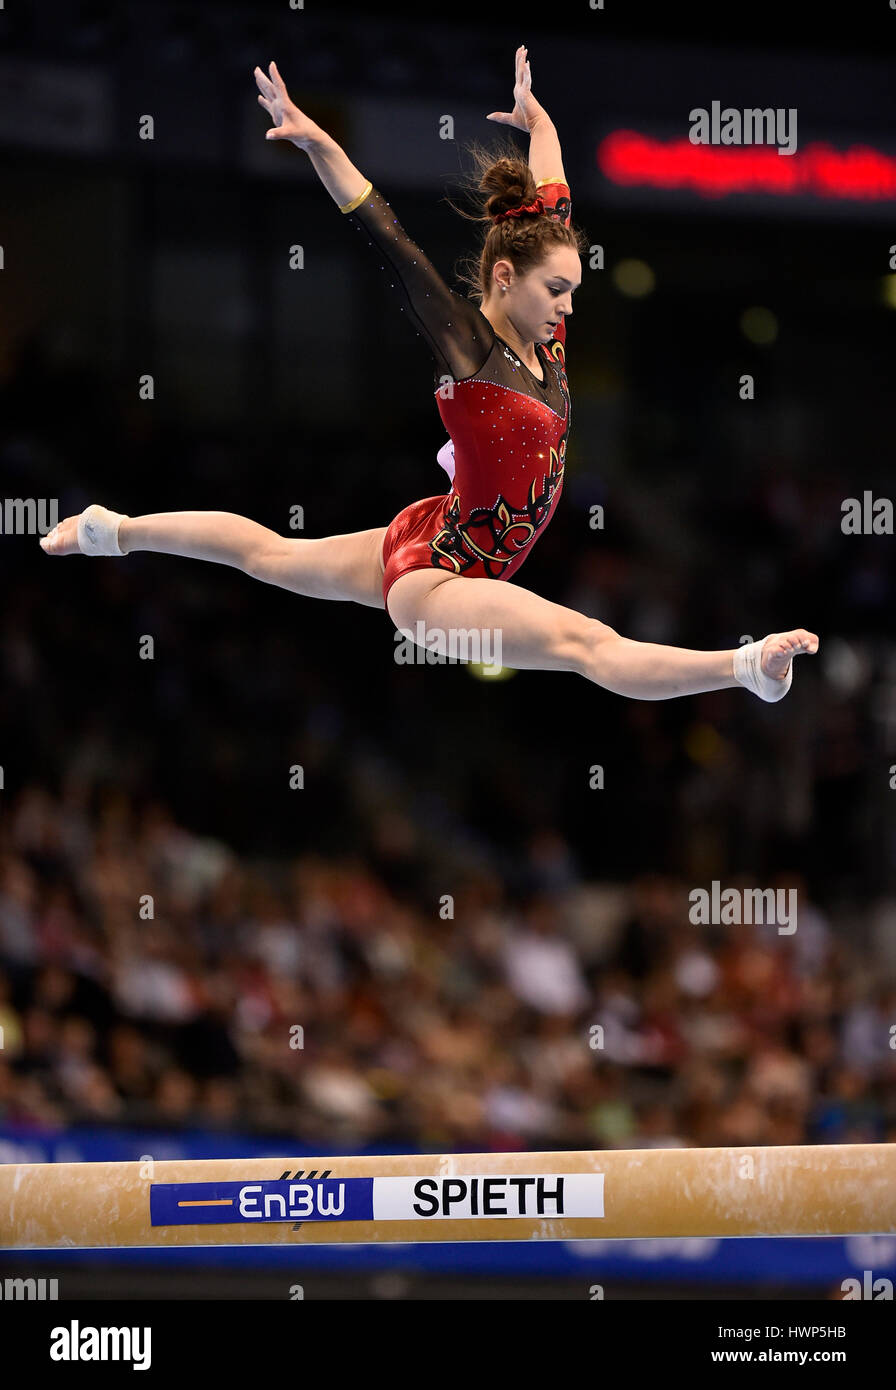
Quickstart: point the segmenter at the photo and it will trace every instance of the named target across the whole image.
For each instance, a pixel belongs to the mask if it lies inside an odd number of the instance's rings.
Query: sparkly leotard
[[[372,186],[343,211],[383,257],[407,315],[435,357],[435,400],[450,439],[437,455],[453,486],[447,494],[423,499],[405,508],[388,527],[384,542],[383,599],[397,578],[412,570],[429,567],[465,576],[507,579],[516,572],[552,515],[562,488],[571,407],[565,370],[565,323],[559,324],[550,342],[534,345],[544,379],[540,380],[501,338],[475,304],[451,290],[422,251],[411,241],[381,194]],[[558,180],[543,180],[537,188],[547,214],[570,225],[571,207],[569,187]]]

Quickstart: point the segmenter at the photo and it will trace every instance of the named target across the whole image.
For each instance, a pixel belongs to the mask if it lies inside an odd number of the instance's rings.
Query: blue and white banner
[[[336,1176],[240,1181],[153,1183],[150,1189],[151,1224],[155,1226],[330,1221],[411,1221],[433,1219],[557,1218],[604,1217],[603,1174],[520,1175],[406,1176],[340,1178]]]

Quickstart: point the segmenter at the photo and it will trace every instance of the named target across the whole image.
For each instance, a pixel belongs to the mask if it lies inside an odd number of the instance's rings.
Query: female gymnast
[[[378,252],[407,315],[435,358],[436,405],[450,437],[437,456],[452,482],[448,493],[411,503],[388,526],[320,539],[287,538],[235,513],[187,511],[129,517],[95,504],[58,524],[40,543],[48,554],[122,555],[144,550],[215,561],[300,594],[386,609],[397,628],[433,650],[448,649],[451,633],[500,633],[501,662],[510,668],[571,671],[625,697],[657,700],[743,685],[765,701],[777,701],[791,688],[793,656],[818,651],[818,636],[800,628],[724,651],[691,650],[629,639],[602,623],[505,581],[513,577],[553,514],[562,486],[571,412],[565,367],[566,324],[581,277],[582,236],[571,227],[571,203],[556,128],[532,93],[527,49],[516,52],[513,112],[492,112],[489,119],[529,133],[529,155],[480,160],[479,192],[486,195],[482,220],[489,224],[479,258],[477,304],[451,290],[398,222],[390,206],[329,135],[292,103],[275,64],[255,71],[259,102],[275,122],[265,138],[290,141],[307,155],[339,210]]]

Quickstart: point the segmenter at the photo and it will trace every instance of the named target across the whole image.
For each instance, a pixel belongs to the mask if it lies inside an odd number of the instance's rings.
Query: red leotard
[[[436,403],[450,439],[437,456],[453,482],[450,492],[413,503],[395,517],[384,537],[383,598],[398,577],[414,569],[433,568],[460,575],[504,579],[515,573],[553,513],[561,492],[570,419],[570,404],[565,367],[565,323],[560,323],[549,343],[536,343],[535,350],[544,376],[541,382],[495,331],[476,305],[450,289],[417,245],[412,242],[378,191],[373,187],[346,214],[383,256],[407,314],[435,357]],[[549,179],[538,186],[547,214],[569,225],[572,210],[568,185]]]

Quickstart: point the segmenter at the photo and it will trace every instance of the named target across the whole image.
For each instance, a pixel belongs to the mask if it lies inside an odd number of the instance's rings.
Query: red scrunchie
[[[516,218],[525,213],[529,213],[544,214],[544,204],[541,196],[537,196],[532,203],[518,207],[496,215],[492,220],[496,224],[510,217]]]

